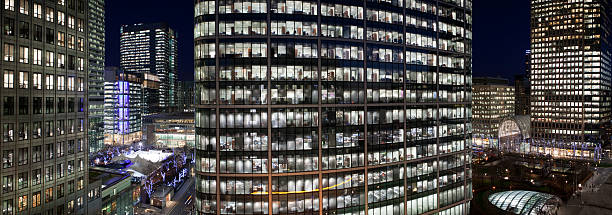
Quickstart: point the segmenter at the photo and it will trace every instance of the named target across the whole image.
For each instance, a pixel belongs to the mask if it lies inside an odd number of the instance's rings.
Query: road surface
[[[166,213],[164,214],[175,215],[188,214],[184,211],[187,206],[191,206],[194,204],[195,200],[195,177],[190,177],[180,189],[176,192],[173,200],[171,201],[175,202],[174,207],[167,211],[170,213]]]

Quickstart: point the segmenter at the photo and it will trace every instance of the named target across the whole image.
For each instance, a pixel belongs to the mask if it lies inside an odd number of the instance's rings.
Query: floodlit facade
[[[181,112],[183,113],[157,114],[144,117],[143,122],[143,132],[146,145],[155,146],[159,148],[181,148],[186,147],[193,148],[195,141],[195,130],[194,113]]]
[[[34,1],[4,0],[0,9],[2,16],[1,49],[2,57],[0,65],[1,80],[0,93],[1,106],[0,115],[0,130],[2,134],[0,151],[2,159],[0,178],[2,189],[0,193],[0,209],[3,214],[86,214],[89,199],[87,195],[88,179],[88,146],[87,142],[88,122],[88,47],[89,18],[88,1]]]
[[[145,82],[145,89],[143,94],[144,104],[143,114],[146,115],[167,112],[169,107],[176,107],[176,100],[177,60],[177,34],[165,23],[153,23],[151,24],[141,24],[125,25],[121,27],[120,50],[121,58],[120,62],[121,68],[127,72],[138,74],[144,74]]]
[[[199,214],[421,214],[425,213],[468,214],[471,195],[471,21],[472,0],[406,1],[291,1],[275,0],[217,1],[195,0],[195,9],[196,173],[196,198],[195,207]]]
[[[131,145],[141,140],[142,136],[142,77],[138,74],[131,74],[115,68],[110,67],[106,69],[105,73],[104,104],[104,143],[107,145]]]
[[[554,157],[593,157],[592,149],[596,147],[604,141],[604,125],[610,121],[611,78],[610,73],[610,2],[605,0],[581,1],[531,0],[531,74],[530,78],[531,88],[531,120],[532,135],[537,145],[549,145],[555,142],[561,150],[555,151]],[[586,148],[586,150],[575,151],[571,148]]]
[[[531,128],[530,117],[526,115],[519,115],[511,117],[501,120],[498,131],[499,145],[495,146],[499,151],[514,153],[527,154],[531,152],[534,152],[536,147],[532,147],[527,140],[531,137],[530,134]]]
[[[88,55],[89,69],[88,102],[89,116],[89,123],[88,140],[90,153],[94,153],[102,149],[104,145],[104,128],[104,85],[105,53],[105,0],[88,0],[89,19],[88,46],[89,51]]]
[[[472,105],[473,110],[472,114],[473,132],[473,139],[474,147],[479,149],[492,147],[496,149],[499,142],[498,129],[503,119],[514,116],[515,106],[515,90],[513,86],[508,86],[508,80],[496,78],[474,78]]]

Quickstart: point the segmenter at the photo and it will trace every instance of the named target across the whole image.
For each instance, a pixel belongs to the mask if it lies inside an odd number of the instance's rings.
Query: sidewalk
[[[612,193],[612,172],[612,168],[599,169],[599,171],[584,184],[582,186],[582,190],[577,195],[572,197],[566,204],[561,206],[558,211],[558,215],[582,215],[605,214],[612,214],[612,200],[610,197],[610,193]]]

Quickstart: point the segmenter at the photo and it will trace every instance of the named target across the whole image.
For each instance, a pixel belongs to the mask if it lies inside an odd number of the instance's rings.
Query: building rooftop
[[[102,188],[109,187],[113,185],[118,183],[124,179],[131,177],[129,173],[125,171],[111,169],[98,167],[89,167],[89,183],[92,183],[96,181],[100,181],[103,186]]]
[[[558,204],[560,200],[559,198],[555,196],[550,194],[542,193],[531,191],[526,191],[518,190],[516,191],[507,191],[491,194],[488,198],[491,203],[497,207],[502,210],[511,212],[515,214],[529,215],[550,214],[548,212],[554,211]]]
[[[474,85],[509,85],[509,80],[507,79],[502,78],[486,77],[475,77],[472,79]]]
[[[140,177],[147,176],[156,170],[162,165],[163,161],[173,154],[157,150],[151,150],[149,151],[140,151],[134,152],[128,155],[121,155],[114,158],[113,157],[113,161],[130,160],[131,164],[125,170],[130,172],[134,172],[134,177]]]
[[[499,131],[499,137],[503,137],[515,135],[521,135],[519,136],[525,139],[530,137],[531,125],[530,116],[528,115],[516,115],[505,119],[501,121]]]
[[[143,117],[143,123],[153,123],[158,120],[162,120],[181,119],[191,119],[195,120],[193,112],[178,112],[174,113],[165,113],[150,115]]]

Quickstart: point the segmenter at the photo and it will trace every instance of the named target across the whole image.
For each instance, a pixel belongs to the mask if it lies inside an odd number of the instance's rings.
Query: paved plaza
[[[589,215],[608,214],[612,214],[612,176],[612,168],[605,168],[597,171],[593,177],[592,177],[583,185],[583,189],[570,199],[566,204],[561,206],[557,214],[560,215]]]

